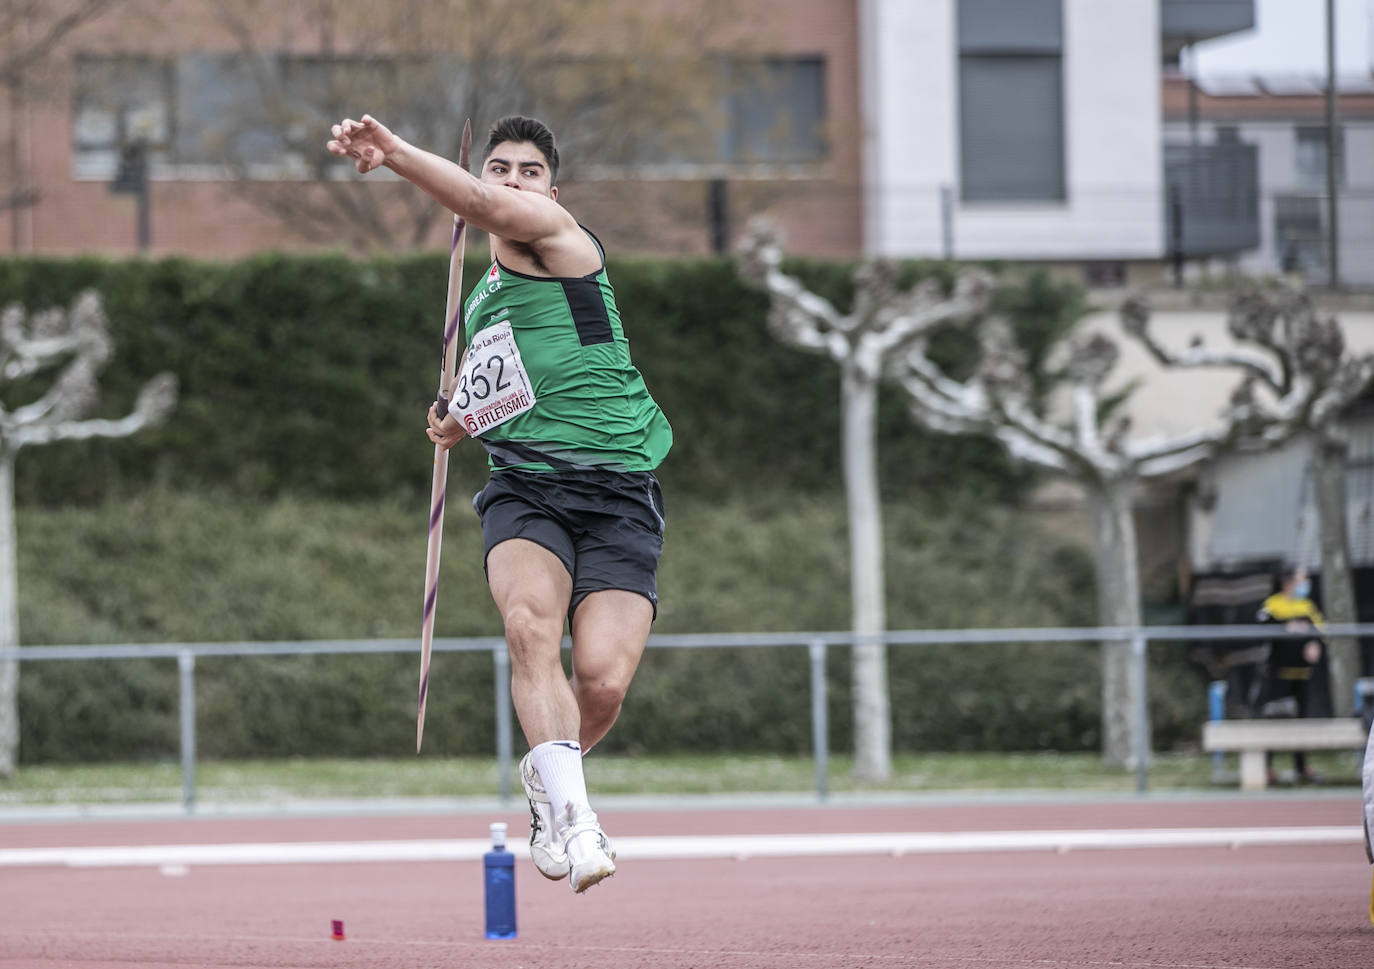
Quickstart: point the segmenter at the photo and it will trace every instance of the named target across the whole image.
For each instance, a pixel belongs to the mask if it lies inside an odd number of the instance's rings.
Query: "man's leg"
[[[608,732],[618,716],[625,696],[643,653],[653,619],[653,604],[639,593],[612,589],[590,593],[577,606],[572,619],[572,688],[580,715],[579,739],[584,754]]]
[[[653,615],[652,603],[642,595],[616,590],[600,590],[583,597],[572,615],[573,673],[570,687],[579,715],[578,742],[549,741],[532,748],[529,758],[535,774],[546,791],[564,849],[570,884],[578,893],[615,873],[615,852],[589,803],[581,758],[589,748],[607,732],[617,716],[643,650]]]
[[[511,660],[511,693],[519,721],[531,750],[520,762],[521,780],[529,801],[531,816],[530,852],[537,870],[552,881],[568,877],[569,863],[557,827],[554,803],[532,762],[532,749],[555,738],[577,737],[576,704],[567,685],[560,657],[563,619],[570,590],[570,576],[558,557],[537,543],[521,539],[508,539],[493,546],[486,560],[489,588],[505,624],[505,635]]]
[[[561,662],[560,651],[563,623],[571,597],[571,577],[558,557],[537,543],[513,538],[495,545],[487,555],[487,575],[493,598],[502,614],[511,662],[511,684],[513,704],[530,748],[530,761],[549,800],[553,846],[565,852],[572,887],[579,893],[614,873],[615,868],[606,839],[589,804],[581,762],[580,719],[577,703]]]
[[[571,577],[557,556],[540,545],[524,539],[510,539],[494,546],[487,557],[487,575],[492,597],[502,617],[511,661],[511,690],[514,707],[526,739],[531,747],[550,741],[571,739],[579,736],[579,715],[575,698],[564,673],[560,653],[564,619],[571,594]]]

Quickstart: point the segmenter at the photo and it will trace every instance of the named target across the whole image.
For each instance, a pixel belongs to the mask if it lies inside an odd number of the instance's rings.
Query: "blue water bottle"
[[[492,849],[484,855],[485,903],[485,934],[488,939],[511,939],[516,937],[515,886],[514,856],[506,847],[507,824],[501,822],[495,822],[490,825]]]

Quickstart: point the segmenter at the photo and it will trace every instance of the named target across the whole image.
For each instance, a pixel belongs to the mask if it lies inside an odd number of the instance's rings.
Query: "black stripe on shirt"
[[[615,341],[603,293],[595,275],[581,278],[561,278],[560,281],[582,346],[609,343]]]

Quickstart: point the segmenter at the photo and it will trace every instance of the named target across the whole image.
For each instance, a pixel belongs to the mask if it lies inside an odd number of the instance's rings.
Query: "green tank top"
[[[482,329],[509,323],[532,392],[535,406],[480,434],[492,470],[512,469],[536,472],[601,469],[626,472],[653,471],[667,454],[672,444],[672,429],[632,362],[598,239],[588,232],[602,254],[601,269],[584,277],[536,277],[514,272],[495,261],[465,302],[465,335],[469,348]]]

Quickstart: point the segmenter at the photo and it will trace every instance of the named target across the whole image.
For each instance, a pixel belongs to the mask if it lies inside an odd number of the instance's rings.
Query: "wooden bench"
[[[1240,762],[1240,787],[1244,790],[1261,790],[1267,787],[1266,753],[1276,751],[1303,751],[1341,749],[1364,750],[1369,737],[1360,718],[1300,718],[1213,720],[1203,724],[1203,749],[1209,752],[1238,752]]]

